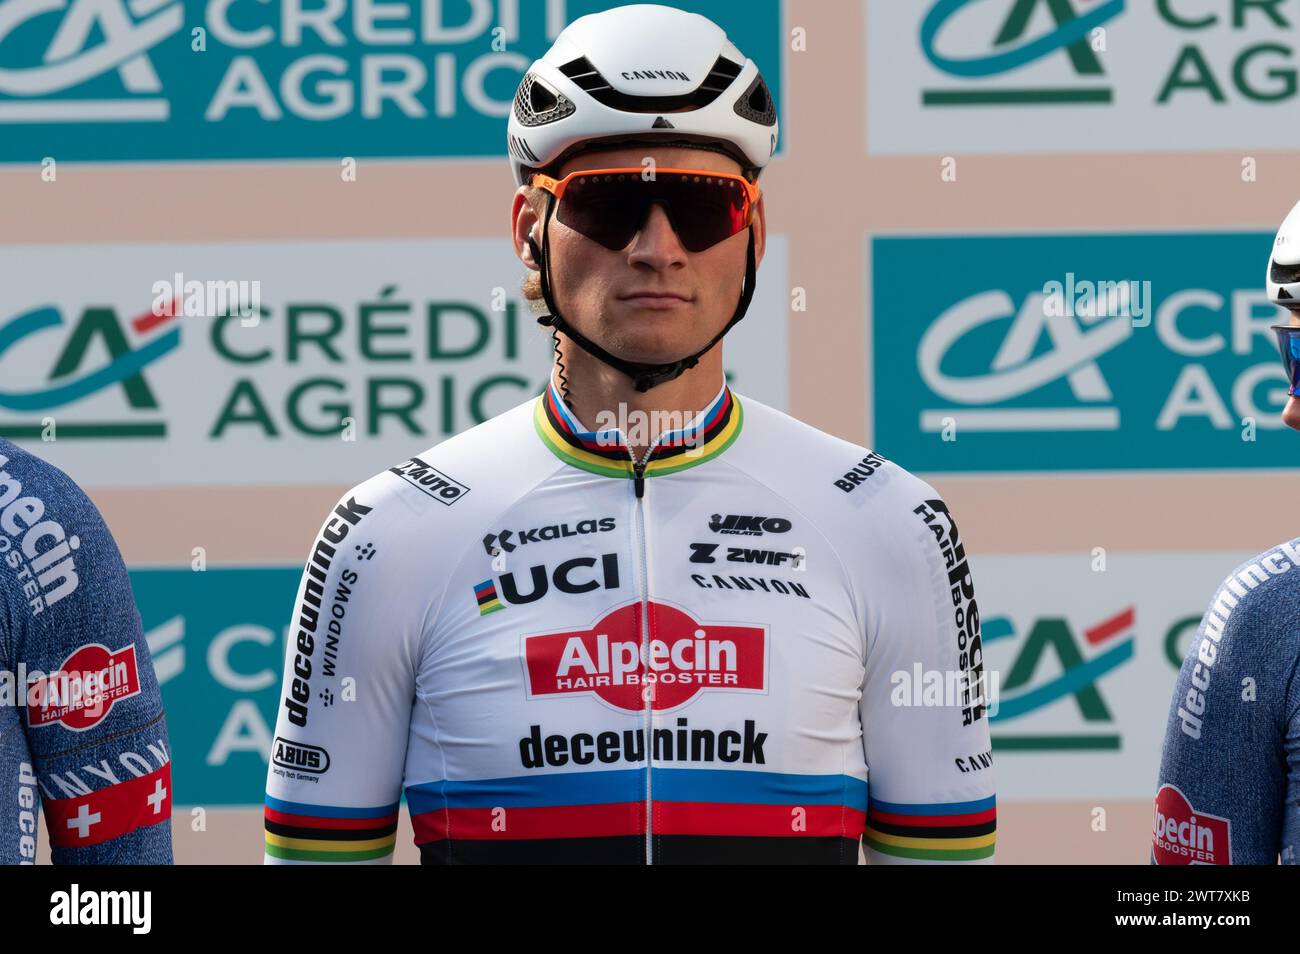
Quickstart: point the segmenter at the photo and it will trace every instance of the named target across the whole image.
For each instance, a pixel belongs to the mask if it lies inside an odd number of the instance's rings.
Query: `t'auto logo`
[[[652,601],[644,607],[652,638],[642,641],[642,604],[638,601],[612,610],[589,629],[523,636],[523,655],[529,699],[569,694],[592,694],[613,707],[628,712],[643,711],[648,702],[656,712],[682,706],[704,690],[767,692],[768,629],[763,625],[704,624],[676,607]]]

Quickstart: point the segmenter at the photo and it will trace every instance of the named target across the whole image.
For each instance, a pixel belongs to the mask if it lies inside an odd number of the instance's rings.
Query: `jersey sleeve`
[[[17,825],[6,824],[3,846],[9,861],[34,861],[36,804],[43,810],[54,864],[171,864],[172,858],[170,747],[160,693],[127,572],[119,550],[95,505],[65,474],[27,454],[10,460],[0,455],[0,527],[0,576],[5,594],[6,703],[0,722],[0,755],[5,803],[19,810]],[[22,706],[12,705],[15,687],[22,687]]]
[[[1207,609],[1186,652],[1171,700],[1157,782],[1150,861],[1155,864],[1267,864],[1300,862],[1300,686],[1296,681],[1300,647],[1300,568],[1276,549],[1238,568],[1224,580]],[[1300,557],[1292,545],[1290,557]]]
[[[311,547],[300,582],[289,630],[282,689],[268,773],[265,807],[265,859],[267,863],[389,863],[392,859],[427,594],[437,583],[431,566],[403,542],[402,525],[409,515],[402,500],[382,486],[383,474],[347,493],[329,513]]]
[[[992,861],[995,835],[995,793],[978,610],[969,560],[955,520],[947,505],[929,485],[903,471],[894,478],[904,492],[888,528],[874,528],[888,551],[873,567],[867,604],[865,673],[860,704],[863,743],[868,771],[868,810],[864,842],[869,863],[975,863]]]

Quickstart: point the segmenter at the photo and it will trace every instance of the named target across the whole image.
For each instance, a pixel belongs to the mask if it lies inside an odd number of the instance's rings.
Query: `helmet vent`
[[[534,74],[530,73],[524,77],[516,94],[514,105],[515,114],[520,124],[527,127],[538,126],[553,122],[571,115],[576,110],[573,102],[552,88]]]
[[[735,103],[735,112],[743,118],[765,126],[773,126],[776,122],[776,114],[775,107],[767,87],[762,77],[758,74],[747,90]]]
[[[1271,262],[1270,273],[1270,279],[1273,283],[1281,285],[1293,284],[1300,280],[1300,265],[1284,265],[1275,260]]]

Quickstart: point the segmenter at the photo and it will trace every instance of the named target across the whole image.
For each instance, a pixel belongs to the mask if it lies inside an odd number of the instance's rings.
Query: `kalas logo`
[[[141,691],[134,644],[112,653],[104,645],[96,643],[81,647],[69,655],[57,671],[48,675],[34,677],[29,684],[27,694],[28,724],[35,729],[59,723],[72,731],[84,731],[101,722],[108,714],[116,702],[136,695]]]
[[[656,712],[680,707],[705,689],[766,692],[768,645],[766,626],[704,625],[676,607],[652,601],[644,605],[650,631],[657,635],[642,647],[642,603],[635,602],[613,610],[587,630],[525,636],[523,651],[529,698],[568,694],[593,694],[615,708],[630,712],[643,711],[648,700]]]
[[[1164,784],[1157,793],[1153,831],[1153,850],[1157,863],[1165,865],[1210,864],[1231,864],[1230,835],[1230,821],[1226,818],[1196,812],[1181,790],[1171,784]]]

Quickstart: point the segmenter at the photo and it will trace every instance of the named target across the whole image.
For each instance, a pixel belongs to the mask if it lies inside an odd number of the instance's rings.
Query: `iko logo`
[[[605,517],[598,520],[590,519],[579,521],[573,529],[567,524],[553,525],[521,531],[503,530],[496,534],[487,534],[483,539],[484,548],[489,556],[496,556],[500,552],[512,552],[520,545],[564,538],[598,532],[605,532],[615,530],[615,517]],[[518,544],[511,539],[517,536]]]
[[[710,518],[709,529],[716,533],[759,536],[765,533],[784,533],[789,531],[792,525],[790,521],[784,518],[729,514],[724,516],[715,513]]]
[[[471,489],[432,467],[418,457],[413,457],[389,470],[434,499],[449,506],[461,499]]]
[[[639,601],[612,610],[586,630],[530,635],[522,638],[529,699],[568,694],[594,695],[619,711],[644,712],[648,701],[657,712],[682,706],[707,689],[766,693],[768,648],[767,628],[760,625],[705,625],[678,608],[653,601],[644,606],[652,621],[651,631],[655,633],[643,656],[640,637],[643,606]]]

